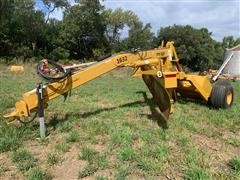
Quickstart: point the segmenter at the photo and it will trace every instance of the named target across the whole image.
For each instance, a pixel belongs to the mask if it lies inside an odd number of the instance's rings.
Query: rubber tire
[[[213,86],[210,99],[211,105],[216,108],[221,108],[225,109],[230,108],[233,102],[234,95],[233,93],[233,89],[230,83],[225,81],[220,81],[222,82],[217,82],[213,84]],[[227,103],[227,95],[229,91],[232,93],[232,100],[230,104]]]

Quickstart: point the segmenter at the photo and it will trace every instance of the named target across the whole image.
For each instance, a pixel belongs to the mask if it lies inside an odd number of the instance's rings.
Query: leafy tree
[[[53,12],[55,11],[53,10],[67,8],[69,7],[69,3],[68,0],[43,0],[43,3],[47,9],[46,16],[46,23],[49,22],[50,14]]]
[[[43,45],[44,51],[44,55],[46,58],[49,54],[53,54],[51,52],[55,49],[61,47],[61,41],[59,37],[60,35],[61,26],[62,22],[55,19],[50,19],[48,23],[46,24],[45,35],[45,44]],[[52,56],[48,57],[51,58],[51,57]]]
[[[140,23],[136,25],[131,29],[129,31],[129,37],[127,39],[127,48],[138,48],[142,50],[146,50],[152,48],[153,46],[154,33],[151,32],[151,25],[149,23],[144,26],[142,25],[144,24]]]
[[[151,25],[146,23],[145,27],[142,22],[139,20],[138,16],[133,13],[133,12],[128,10],[126,11],[125,12],[122,8],[118,8],[114,10],[108,9],[103,12],[107,26],[106,35],[109,42],[113,50],[118,51],[124,50],[132,48],[148,49],[152,47],[152,42],[154,35],[151,31]],[[128,28],[128,37],[122,40],[120,39],[121,35],[121,31],[125,28]]]
[[[14,2],[13,0],[12,1],[8,0],[1,0],[0,3],[0,21],[1,19],[0,23],[3,24],[5,20],[6,21],[7,19],[5,18],[10,16],[8,15],[10,15],[13,8],[12,9]]]
[[[54,12],[56,9],[60,9],[64,12],[70,5],[68,0],[42,0],[42,1],[45,6],[47,10],[48,11],[45,11],[45,36],[45,44],[43,45],[44,51],[44,56],[46,57],[55,59],[68,58],[69,54],[68,50],[65,49],[61,47],[61,41],[59,40],[59,36],[61,24],[61,21],[55,20],[57,19],[52,19],[50,18],[50,14]]]
[[[2,55],[2,56],[8,53],[9,47],[11,44],[9,40],[8,33],[9,29],[8,24],[9,18],[12,10],[13,2],[11,1],[6,0],[2,0],[1,2],[0,0],[0,55]]]
[[[143,50],[152,48],[154,46],[158,46],[162,40],[168,41],[173,39],[182,63],[194,70],[204,70],[208,68],[214,68],[221,65],[224,48],[230,48],[240,43],[240,38],[236,39],[232,36],[224,37],[222,42],[217,42],[211,38],[211,33],[206,28],[196,29],[190,26],[181,26],[175,25],[160,29],[156,38],[151,31],[151,25],[142,23],[137,15],[131,11],[118,8],[114,10],[110,9],[105,9],[98,0],[75,0],[76,4],[70,7],[69,0],[41,0],[45,6],[44,11],[38,11],[34,8],[35,0],[0,0],[0,57],[5,57],[9,59],[13,57],[18,57],[29,58],[35,56],[39,57],[43,56],[48,58],[63,59],[70,57],[80,59],[85,59],[94,58],[109,51],[116,51],[127,50],[133,48],[139,48]],[[63,20],[50,19],[50,14],[57,9],[61,9],[64,13]],[[128,35],[125,39],[121,35],[124,30],[128,30]]]
[[[20,3],[16,5],[15,6],[15,10],[12,15],[13,16],[10,25],[11,29],[9,34],[13,34],[14,41],[16,45],[20,47],[22,46],[31,47],[31,48],[33,52],[34,53],[37,47],[37,46],[41,44],[44,38],[44,31],[45,27],[44,20],[44,15],[42,12],[34,10],[34,3],[30,0],[27,2],[26,0],[24,4]]]
[[[69,56],[69,51],[63,48],[59,47],[58,47],[54,49],[53,50],[50,54],[50,57],[55,60],[62,59],[67,59]]]
[[[118,8],[114,10],[110,9],[108,9],[103,12],[103,15],[105,19],[107,27],[106,31],[106,35],[108,40],[111,45],[115,45],[119,42],[121,33],[119,32],[122,30],[127,26],[129,28],[133,27],[136,24],[140,22],[138,17],[131,11],[127,10],[128,11],[124,11],[122,8]]]
[[[6,8],[5,13],[1,13],[1,17],[3,20],[0,24],[1,28],[0,33],[1,38],[0,43],[0,49],[1,55],[8,55],[19,56],[19,54],[23,54],[23,56],[34,56],[33,52],[36,50],[36,46],[44,39],[44,35],[43,31],[44,27],[44,16],[42,12],[34,10],[34,5],[35,1],[33,0],[13,1],[15,0],[2,0],[1,3],[1,8]]]
[[[224,37],[222,41],[222,45],[224,49],[229,48],[231,48],[239,44],[240,44],[240,38],[234,39],[234,37],[232,36],[227,36],[225,37]]]
[[[182,64],[187,66],[193,70],[206,70],[210,68],[214,68],[220,64],[222,60],[223,53],[223,49],[221,48],[221,44],[217,42],[211,38],[212,33],[207,30],[209,29],[204,28],[198,29],[194,28],[189,25],[183,26],[179,25],[169,26],[170,27],[161,28],[155,41],[156,45],[163,41],[167,42],[168,41],[174,41],[175,43],[176,49]]]
[[[103,6],[99,2],[98,0],[90,0],[92,1],[85,0],[81,0],[80,3],[71,7],[66,11],[65,11],[60,34],[61,41],[64,48],[69,50],[71,55],[76,58],[88,58],[92,57],[94,48],[95,49],[103,48],[107,47],[107,42],[105,36],[104,37],[105,29],[104,20],[101,11],[103,10]]]

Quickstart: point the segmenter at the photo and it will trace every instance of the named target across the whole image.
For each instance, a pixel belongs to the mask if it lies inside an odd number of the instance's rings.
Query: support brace
[[[46,135],[46,130],[45,126],[44,113],[43,98],[43,83],[39,83],[39,84],[37,88],[38,104],[38,115],[40,130],[40,135],[41,139],[45,139]]]

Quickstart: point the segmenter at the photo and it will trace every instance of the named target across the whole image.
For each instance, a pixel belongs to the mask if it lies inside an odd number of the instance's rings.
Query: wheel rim
[[[229,106],[232,102],[232,98],[233,96],[231,91],[228,91],[227,96],[227,103]]]

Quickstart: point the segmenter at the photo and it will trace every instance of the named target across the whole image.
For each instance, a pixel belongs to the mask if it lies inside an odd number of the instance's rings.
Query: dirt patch
[[[129,179],[134,180],[145,180],[146,178],[141,177],[136,174],[132,174],[126,177]],[[160,179],[160,178],[159,177],[159,179]]]
[[[182,148],[178,143],[173,141],[169,141],[168,143],[169,151],[169,160],[164,163],[164,166],[162,170],[162,175],[157,179],[164,179],[169,180],[169,179],[173,180],[178,179],[182,179],[183,175],[181,171],[182,171],[181,168],[183,162],[184,156],[181,152],[181,148]]]
[[[203,129],[205,129],[208,131],[204,132],[205,135],[209,137],[216,136],[221,136],[223,138],[228,137],[232,137],[240,139],[240,130],[235,132],[228,130],[230,129],[217,127],[207,124],[202,123],[200,127]]]
[[[141,147],[144,145],[144,141],[140,138],[138,138],[135,142],[134,140],[133,149],[137,150],[142,148]]]
[[[100,144],[92,144],[89,146],[95,150],[100,153],[105,152],[106,152],[107,147],[105,145],[98,143]]]
[[[94,180],[98,177],[100,176],[101,177],[105,177],[109,179],[114,179],[114,174],[115,174],[113,169],[107,169],[103,170],[99,170],[95,173],[93,174],[95,175],[83,178],[83,180]]]
[[[136,113],[131,112],[127,112],[126,111],[125,116],[127,119],[128,120],[132,123],[137,124],[139,121],[139,114],[134,114]],[[150,114],[140,114],[141,115],[145,115],[149,116],[152,114],[148,113]]]
[[[54,150],[51,146],[50,144],[52,143],[44,144],[42,144],[37,140],[33,141],[29,141],[24,145],[24,149],[25,149],[31,152],[33,155],[37,160],[37,164],[43,168],[43,169],[47,169],[46,156],[46,155]]]
[[[206,150],[212,159],[211,160],[211,165],[214,170],[227,170],[228,168],[227,164],[229,160],[230,159],[240,153],[240,148],[237,148],[226,144],[218,139],[209,138],[208,136],[200,134],[194,134],[193,136],[192,134],[193,143],[194,141],[196,145],[199,145],[205,149],[207,149]]]
[[[110,156],[109,157],[109,163],[113,165],[117,162],[117,159],[116,155],[112,155]]]
[[[223,150],[223,147],[220,142],[216,142],[216,140],[214,140],[211,138],[210,138],[207,136],[200,134],[193,134],[192,137],[199,145],[203,146],[209,150],[209,151],[214,152],[218,151]]]
[[[227,138],[232,137],[233,138],[240,139],[240,131],[234,132],[228,130],[223,128],[217,128],[219,129],[215,128],[220,132],[221,132],[221,133],[223,137],[223,138]]]
[[[72,94],[72,96],[71,94],[69,98],[71,99],[71,102],[78,102],[79,100],[80,98],[81,100],[81,96],[77,94]]]
[[[11,161],[6,154],[0,154],[0,161],[1,165],[0,163],[1,168],[0,173],[0,180],[8,180],[17,179],[19,180],[24,179],[23,175],[19,172]]]
[[[54,180],[61,180],[72,179],[70,180],[78,179],[78,176],[79,170],[83,169],[87,164],[87,161],[78,160],[79,148],[75,145],[73,145],[71,149],[66,153],[64,154],[62,159],[62,163],[58,165],[56,165],[49,169],[49,172]]]

